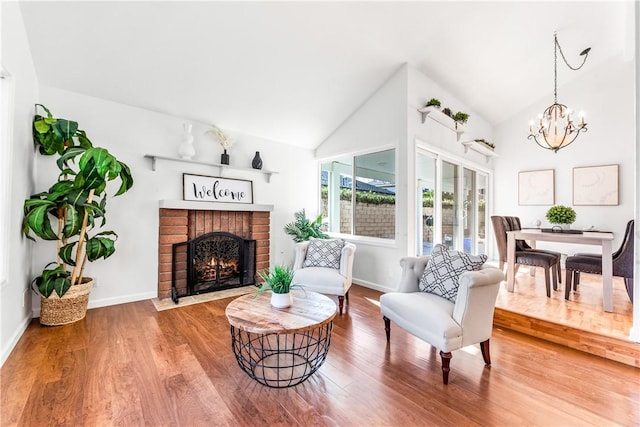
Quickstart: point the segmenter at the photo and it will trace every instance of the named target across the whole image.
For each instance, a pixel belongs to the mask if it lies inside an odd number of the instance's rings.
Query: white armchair
[[[380,301],[381,312],[384,318],[387,342],[390,340],[390,322],[392,321],[411,334],[439,349],[442,362],[443,383],[448,384],[449,367],[452,351],[479,342],[485,364],[490,366],[489,340],[492,332],[494,308],[499,286],[504,277],[501,271],[493,267],[483,266],[481,270],[464,272],[460,275],[458,292],[454,303],[437,295],[420,291],[419,282],[430,257],[407,257],[400,260],[402,271],[399,289],[395,292],[387,293],[381,296]]]
[[[296,243],[295,250],[294,272],[293,284],[298,285],[307,290],[324,294],[337,295],[339,303],[339,312],[342,316],[345,296],[348,302],[348,293],[352,283],[352,271],[354,256],[356,248],[354,244],[346,242],[342,248],[340,256],[339,269],[326,267],[310,266],[304,266],[310,241]]]

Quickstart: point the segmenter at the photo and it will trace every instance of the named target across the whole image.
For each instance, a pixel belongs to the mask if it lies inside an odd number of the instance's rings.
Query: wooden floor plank
[[[546,297],[543,273],[530,277],[528,269],[522,267],[516,277],[515,292],[507,292],[505,281],[501,286],[496,303],[494,324],[586,352],[640,368],[640,345],[631,341],[629,337],[633,321],[633,308],[621,278],[613,278],[614,290],[613,294],[614,310],[611,314],[604,311],[602,300],[602,276],[583,273],[577,292],[572,290],[569,301],[564,299],[564,284],[559,284],[558,290],[552,292],[551,298]]]
[[[443,386],[439,351],[392,324],[391,342],[387,344],[378,304],[380,292],[353,285],[345,314],[336,318],[329,353],[325,364],[306,382],[289,389],[270,389],[250,379],[238,366],[230,346],[230,330],[223,312],[230,299],[214,301],[157,313],[149,301],[89,310],[87,318],[73,325],[53,328],[43,327],[33,321],[2,368],[1,425],[171,425],[182,426],[237,425],[402,426],[425,425],[454,426],[487,426],[640,425],[640,369],[535,338],[497,326],[491,339],[492,367],[485,367],[477,345],[453,352],[449,386]],[[564,328],[513,317],[513,324],[539,328],[548,334]],[[581,334],[566,326],[567,340],[577,340]],[[619,320],[600,322],[594,318],[588,322],[608,328]],[[598,347],[598,341],[583,344]]]

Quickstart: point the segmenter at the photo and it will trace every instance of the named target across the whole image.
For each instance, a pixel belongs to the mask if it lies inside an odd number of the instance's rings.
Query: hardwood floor
[[[614,312],[608,313],[603,311],[601,276],[597,275],[583,274],[577,291],[571,291],[570,300],[564,300],[564,284],[559,284],[558,291],[552,291],[551,298],[546,298],[543,272],[540,268],[535,277],[530,276],[527,268],[522,268],[516,278],[515,293],[508,292],[503,281],[496,303],[495,324],[514,330],[634,366],[640,367],[640,344],[630,341],[629,332],[633,323],[633,307],[624,287],[622,278],[614,278],[614,288],[613,292]]]
[[[305,383],[290,389],[269,389],[255,382],[240,370],[230,348],[230,333],[224,310],[230,299],[218,300],[157,313],[150,300],[90,310],[85,320],[62,327],[42,327],[34,320],[1,370],[2,426],[87,425],[161,426],[262,425],[393,426],[433,425],[449,426],[472,425],[497,426],[640,425],[640,370],[635,368],[497,327],[491,341],[492,367],[485,367],[477,345],[453,353],[449,386],[442,385],[439,351],[411,336],[392,323],[391,344],[387,345],[378,303],[380,293],[354,285],[345,314],[336,318],[330,351],[324,366]]]

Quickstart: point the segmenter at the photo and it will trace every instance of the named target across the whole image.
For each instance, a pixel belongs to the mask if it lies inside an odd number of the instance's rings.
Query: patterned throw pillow
[[[450,301],[455,302],[459,286],[459,276],[463,273],[469,271],[476,271],[480,269],[487,259],[487,255],[472,255],[456,251],[450,251],[443,245],[438,244],[434,248],[429,262],[419,281],[419,287],[422,291],[440,296]]]
[[[337,269],[340,269],[341,252],[345,242],[341,239],[318,239],[312,238],[311,237],[303,267],[325,267]]]

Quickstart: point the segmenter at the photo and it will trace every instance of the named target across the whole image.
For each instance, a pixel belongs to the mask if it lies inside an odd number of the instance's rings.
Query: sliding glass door
[[[417,157],[417,199],[418,213],[417,217],[418,221],[417,227],[418,235],[416,253],[419,255],[426,255],[431,253],[435,235],[435,231],[434,226],[436,222],[434,219],[436,215],[435,209],[436,187],[436,156],[428,153],[418,152]]]
[[[416,171],[416,194],[418,199],[417,254],[422,255],[430,254],[434,245],[438,243],[444,244],[448,249],[457,250],[475,254],[486,253],[485,226],[487,217],[488,173],[450,158],[445,158],[441,155],[420,149],[417,154]]]
[[[463,189],[462,193],[463,197],[462,221],[463,227],[463,249],[465,253],[486,253],[485,237],[486,211],[486,205],[487,175],[483,173],[465,167],[463,170]]]

